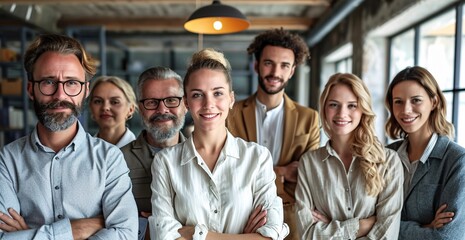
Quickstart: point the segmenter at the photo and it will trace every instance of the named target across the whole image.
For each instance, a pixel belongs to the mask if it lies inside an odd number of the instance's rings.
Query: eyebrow
[[[225,89],[225,87],[216,87],[211,90],[216,90]],[[203,92],[203,90],[201,89],[192,89],[189,91],[193,92],[191,91],[198,91]]]

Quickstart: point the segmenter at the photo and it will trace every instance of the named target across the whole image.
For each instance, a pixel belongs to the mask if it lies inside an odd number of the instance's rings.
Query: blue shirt
[[[136,239],[138,226],[137,217],[137,209],[131,189],[131,182],[128,175],[129,171],[120,150],[115,146],[86,133],[82,126],[78,122],[78,132],[70,144],[57,152],[41,144],[38,137],[37,128],[29,135],[17,140],[3,148],[0,152],[0,211],[6,214],[9,206],[21,214],[31,229],[22,231],[7,233],[0,232],[0,239],[4,240],[13,239],[73,239],[70,220],[77,219],[95,217],[100,215],[104,217],[106,226],[89,239]]]

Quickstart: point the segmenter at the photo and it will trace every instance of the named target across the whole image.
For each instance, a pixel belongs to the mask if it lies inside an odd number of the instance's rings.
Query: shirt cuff
[[[193,236],[193,240],[205,240],[208,233],[208,228],[203,224],[197,224],[195,227],[195,231]]]

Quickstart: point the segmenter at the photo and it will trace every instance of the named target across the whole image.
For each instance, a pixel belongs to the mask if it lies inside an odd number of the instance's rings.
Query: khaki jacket
[[[317,111],[310,108],[299,105],[284,94],[284,115],[283,144],[279,160],[277,166],[284,166],[294,161],[298,161],[303,153],[310,149],[318,149],[320,141],[320,134],[319,117]],[[255,114],[256,102],[256,93],[246,99],[235,103],[233,108],[230,113],[227,122],[228,129],[234,136],[242,138],[247,141],[257,142],[257,135]],[[286,182],[282,183],[278,175],[276,181],[278,191],[278,195],[282,198],[284,203],[293,203],[295,200],[295,192],[296,183]]]

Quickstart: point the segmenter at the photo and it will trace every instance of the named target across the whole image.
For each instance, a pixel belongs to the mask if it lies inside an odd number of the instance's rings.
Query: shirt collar
[[[78,130],[75,136],[71,142],[66,146],[64,147],[65,151],[67,148],[71,147],[73,151],[75,151],[81,146],[83,142],[85,142],[86,135],[88,134],[78,120],[77,123]],[[50,151],[54,152],[50,148],[42,144],[38,136],[38,131],[37,124],[36,126],[31,134],[31,142],[32,148],[35,152],[39,150],[39,148],[44,151]]]
[[[433,149],[437,142],[438,138],[438,137],[437,133],[433,133],[422,155],[419,160],[424,164],[428,159]],[[403,141],[403,142],[400,146],[397,152],[398,152],[399,156],[401,156],[401,159],[409,161],[408,156],[407,148],[408,144],[408,139],[407,139]],[[417,160],[419,159],[414,159]]]
[[[281,101],[278,106],[272,109],[271,110],[267,109],[266,105],[262,103],[257,99],[259,98],[256,98],[256,102],[257,106],[261,111],[265,113],[269,111],[278,112],[282,110],[284,106],[284,98],[281,99]]]
[[[200,164],[200,158],[197,157],[198,155],[193,142],[193,136],[191,135],[182,145],[182,156],[181,165],[185,165],[186,164],[195,158],[197,159],[197,163]],[[225,144],[222,150],[221,151],[220,156],[222,155],[228,157],[239,159],[239,150],[234,137],[228,130],[227,132],[227,136]]]

